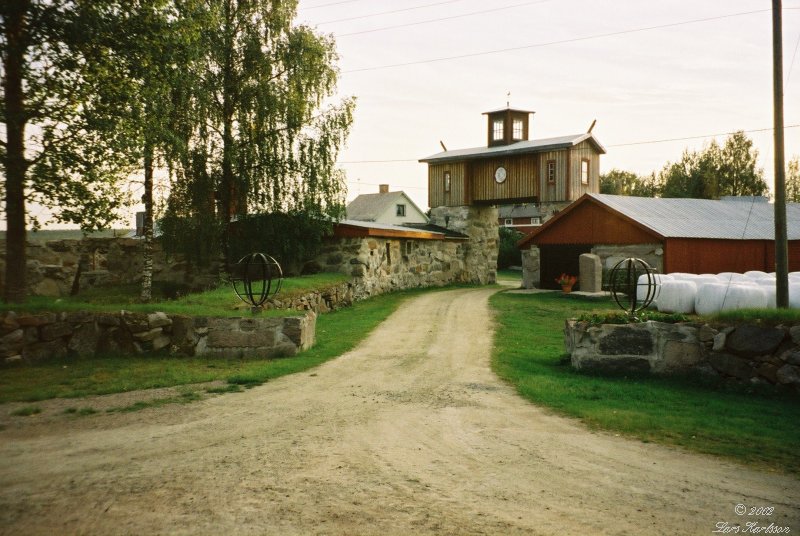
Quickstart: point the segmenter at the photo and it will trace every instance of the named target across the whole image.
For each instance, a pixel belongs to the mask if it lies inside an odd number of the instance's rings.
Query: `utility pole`
[[[788,243],[786,213],[785,171],[784,140],[782,44],[782,0],[772,0],[773,46],[773,89],[774,111],[774,182],[775,204],[774,208],[775,238],[776,303],[778,308],[788,308],[789,304],[788,287]]]

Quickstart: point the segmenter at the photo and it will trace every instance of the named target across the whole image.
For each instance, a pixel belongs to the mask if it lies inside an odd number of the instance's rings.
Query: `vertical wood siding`
[[[489,201],[500,199],[528,198],[538,196],[539,192],[539,154],[531,154],[509,157],[474,161],[470,163],[471,173],[471,197],[473,201]],[[495,172],[498,166],[505,166],[507,173],[507,178],[501,185],[494,180]]]
[[[568,160],[568,151],[564,149],[560,150],[547,152],[540,154],[539,166],[540,202],[544,202],[561,201],[565,200],[565,189]],[[548,183],[547,172],[547,162],[550,160],[556,160],[556,178],[554,184]]]
[[[735,272],[742,273],[752,270],[759,270],[767,272],[774,271],[775,266],[774,255],[775,243],[770,240],[732,240],[674,238],[666,240],[665,255],[665,272],[706,273]],[[789,241],[789,271],[800,271],[800,241]]]
[[[571,153],[571,178],[569,190],[569,200],[576,200],[586,193],[599,193],[599,167],[600,155],[588,141],[584,141],[572,148]],[[587,185],[581,182],[581,162],[585,159],[589,161],[589,181]]]
[[[452,162],[454,163],[431,164],[428,165],[429,179],[428,197],[430,207],[447,206],[460,206],[469,204],[466,194],[466,164],[463,162]],[[444,175],[445,171],[450,171],[451,179],[450,192],[445,192],[444,179]]]
[[[592,244],[640,244],[662,242],[658,236],[647,232],[616,213],[605,208],[593,202],[585,202],[571,210],[569,214],[556,220],[534,238],[532,243],[536,245]]]

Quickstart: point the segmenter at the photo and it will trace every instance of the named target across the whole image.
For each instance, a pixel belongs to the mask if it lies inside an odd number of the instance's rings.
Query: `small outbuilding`
[[[774,224],[774,205],[759,198],[727,198],[723,200],[646,198],[588,193],[520,241],[518,245],[523,251],[523,284],[528,287],[557,288],[555,279],[560,273],[578,274],[578,257],[584,253],[592,253],[602,257],[604,273],[621,259],[632,256],[642,258],[662,273],[686,272],[695,273],[745,272],[752,270],[773,272],[775,263]],[[789,271],[800,271],[800,204],[787,204]]]

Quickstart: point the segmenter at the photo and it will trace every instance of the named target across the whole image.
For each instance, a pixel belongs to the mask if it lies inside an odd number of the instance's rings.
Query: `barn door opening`
[[[580,244],[578,245],[540,245],[540,288],[547,289],[561,289],[555,280],[563,273],[578,276],[579,272],[579,255],[591,252],[591,245],[587,244]],[[575,285],[575,290],[580,290],[580,281]]]

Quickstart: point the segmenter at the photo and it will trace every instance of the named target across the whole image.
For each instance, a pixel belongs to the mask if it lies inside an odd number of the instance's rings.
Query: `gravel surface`
[[[529,404],[493,375],[489,367],[493,331],[488,299],[493,289],[469,289],[427,294],[406,303],[356,349],[312,371],[284,377],[248,391],[208,398],[188,405],[169,405],[126,414],[100,414],[80,418],[26,417],[25,425],[7,427],[0,435],[0,534],[503,534],[708,534],[729,527],[789,527],[793,534],[800,531],[800,481],[794,477],[760,472],[712,458],[596,432]],[[773,508],[761,516],[736,515],[737,506]]]

